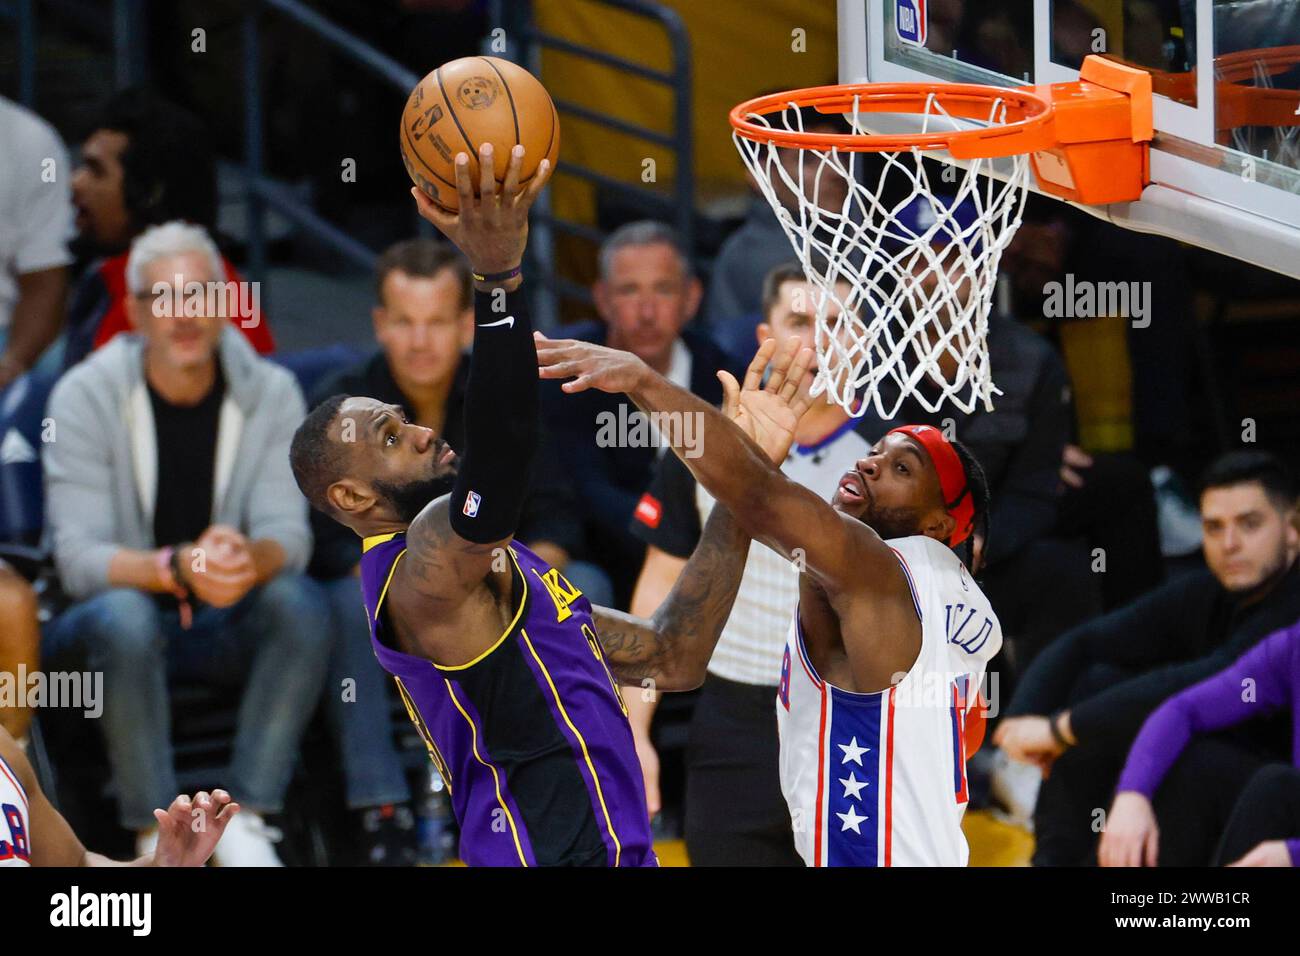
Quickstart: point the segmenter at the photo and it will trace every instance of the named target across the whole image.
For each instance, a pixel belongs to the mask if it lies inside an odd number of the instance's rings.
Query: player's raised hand
[[[158,866],[203,866],[211,856],[227,825],[240,808],[226,791],[218,789],[211,792],[199,792],[193,800],[185,794],[178,795],[167,810],[155,809],[154,815],[158,822],[159,835],[153,863]]]
[[[717,375],[724,389],[723,412],[760,446],[773,462],[779,464],[784,461],[794,440],[797,423],[811,403],[807,388],[802,388],[814,358],[813,349],[802,347],[799,337],[791,337],[779,348],[775,339],[768,338],[760,346],[748,368],[742,386],[729,372],[719,371]],[[767,382],[763,383],[763,372],[770,367]]]
[[[653,373],[645,362],[632,353],[577,340],[549,339],[540,332],[534,332],[540,377],[544,379],[574,378],[573,382],[563,382],[562,391],[574,393],[592,388],[609,393],[628,393],[633,391]]]
[[[417,187],[411,189],[422,217],[429,221],[460,249],[477,274],[495,274],[509,271],[519,266],[527,242],[529,209],[550,178],[553,166],[543,158],[530,182],[521,185],[520,174],[525,151],[523,145],[515,145],[512,149],[504,181],[499,186],[494,177],[493,145],[484,142],[479,148],[480,183],[476,197],[467,153],[458,153],[455,162],[455,175],[459,209],[455,214],[442,209]]]

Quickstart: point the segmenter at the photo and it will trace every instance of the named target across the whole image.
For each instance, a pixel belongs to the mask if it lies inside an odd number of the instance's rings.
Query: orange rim
[[[991,158],[1036,152],[1054,146],[1053,128],[1054,104],[1029,88],[1002,88],[973,84],[939,83],[869,83],[816,87],[757,97],[733,107],[728,118],[737,135],[755,142],[790,148],[835,150],[850,152],[900,152],[910,150],[947,150],[966,158]],[[765,127],[749,118],[784,111],[788,106],[812,107],[823,113],[852,113],[856,106],[858,113],[926,113],[931,96],[949,117],[987,122],[993,101],[1003,101],[1005,121],[989,127],[914,134],[809,133]]]

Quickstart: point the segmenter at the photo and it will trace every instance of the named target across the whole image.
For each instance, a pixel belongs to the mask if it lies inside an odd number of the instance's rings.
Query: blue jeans
[[[614,598],[614,589],[609,577],[603,569],[591,562],[577,560],[568,562],[562,572],[565,578],[595,605],[613,608]]]
[[[229,777],[221,783],[244,808],[258,813],[280,812],[298,753],[299,740],[318,703],[326,674],[332,634],[328,607],[320,586],[303,575],[289,573],[251,591],[238,603],[227,608],[200,607],[195,614],[192,629],[182,630],[177,613],[160,609],[151,595],[134,589],[112,588],[70,607],[46,628],[42,649],[48,669],[86,669],[103,673],[103,728],[124,828],[139,830],[154,824],[153,808],[166,808],[177,794],[171,739],[168,681],[176,678],[243,688]]]
[[[394,739],[390,708],[390,678],[377,661],[370,642],[359,577],[348,576],[319,584],[327,592],[334,629],[334,647],[330,656],[326,710],[340,747],[348,806],[353,809],[410,801],[411,795]]]

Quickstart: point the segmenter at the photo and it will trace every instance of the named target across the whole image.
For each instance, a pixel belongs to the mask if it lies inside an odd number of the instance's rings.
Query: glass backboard
[[[838,0],[840,81],[844,83],[948,81],[1011,86],[1076,81],[1083,57],[1096,53],[1148,71],[1153,77],[1155,138],[1151,148],[1151,181],[1139,201],[1083,209],[1128,228],[1168,235],[1300,278],[1300,0]],[[881,132],[905,132],[916,117],[892,116],[862,124]]]

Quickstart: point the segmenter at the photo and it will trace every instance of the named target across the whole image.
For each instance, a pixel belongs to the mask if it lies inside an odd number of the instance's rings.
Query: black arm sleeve
[[[1120,682],[1070,708],[1070,726],[1077,739],[1091,747],[1107,747],[1121,751],[1133,742],[1147,717],[1166,700],[1183,690],[1225,669],[1237,659],[1231,652],[1221,650],[1196,660],[1163,666]]]
[[[1249,617],[1232,628],[1230,637],[1211,649],[1194,657],[1184,653],[1166,657],[1164,665],[1114,685],[1071,708],[1071,728],[1079,739],[1128,747],[1148,715],[1169,697],[1225,668],[1277,630],[1293,623],[1297,615],[1297,601],[1294,590],[1275,590]],[[1182,601],[1183,608],[1196,609],[1196,596],[1191,590],[1200,580],[1203,592],[1218,587],[1208,571],[1197,575],[1189,575],[1182,579],[1189,584]],[[1188,644],[1189,626],[1180,628],[1183,645]],[[1208,611],[1184,616],[1204,620]],[[1280,588],[1292,588],[1293,580],[1283,580]],[[1191,646],[1206,647],[1203,641]]]
[[[523,505],[530,488],[538,440],[539,412],[537,359],[525,294],[518,289],[511,293],[474,291],[475,332],[464,406],[465,446],[450,499],[450,523],[455,533],[465,540],[485,544],[511,537],[518,526]]]
[[[1157,667],[1178,659],[1187,636],[1182,629],[1189,607],[1197,607],[1196,595],[1214,584],[1206,575],[1192,574],[1168,583],[1130,604],[1087,622],[1063,634],[1040,652],[1022,676],[1007,712],[1009,716],[1045,715],[1066,704],[1072,685],[1092,663],[1106,663],[1130,669]],[[1086,739],[1076,716],[1083,710],[1085,724],[1093,711],[1088,701],[1071,708],[1071,728],[1080,740]]]

